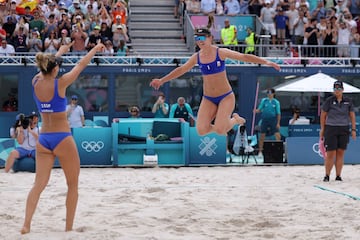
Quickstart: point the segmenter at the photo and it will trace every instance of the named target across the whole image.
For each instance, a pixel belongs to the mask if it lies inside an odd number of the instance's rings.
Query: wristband
[[[351,129],[351,131],[353,131],[357,132],[357,129]]]

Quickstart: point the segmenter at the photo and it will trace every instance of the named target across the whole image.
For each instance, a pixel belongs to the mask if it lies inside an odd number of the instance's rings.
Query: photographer
[[[10,136],[17,141],[19,146],[12,150],[7,158],[5,168],[5,172],[9,172],[13,165],[15,160],[27,157],[32,157],[35,161],[35,150],[36,142],[38,138],[39,130],[37,126],[38,122],[38,118],[37,114],[33,113],[29,116],[22,114],[17,115],[16,120],[14,126],[10,128]]]

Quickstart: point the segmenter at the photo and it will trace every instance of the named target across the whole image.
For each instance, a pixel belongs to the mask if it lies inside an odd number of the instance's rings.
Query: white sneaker
[[[263,158],[263,156],[262,152],[259,152],[258,154],[258,158]]]

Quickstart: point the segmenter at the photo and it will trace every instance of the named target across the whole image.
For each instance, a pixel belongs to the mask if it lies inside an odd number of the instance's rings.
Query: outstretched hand
[[[278,71],[280,70],[280,66],[276,63],[269,61],[268,65],[274,68]]]
[[[105,51],[105,46],[102,42],[101,44],[101,41],[97,41],[99,42],[94,46],[96,47],[94,47],[97,52],[103,52],[104,49]]]
[[[153,79],[150,83],[149,85],[155,89],[156,90],[158,90],[162,85],[161,79]]]
[[[60,57],[67,52],[69,52],[74,43],[74,41],[71,42],[67,44],[61,45],[59,49],[55,55],[56,57]]]

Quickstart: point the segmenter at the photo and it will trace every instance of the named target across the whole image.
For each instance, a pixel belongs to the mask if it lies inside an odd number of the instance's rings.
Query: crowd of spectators
[[[350,57],[354,58],[359,57],[360,35],[360,23],[359,19],[360,13],[360,2],[357,0],[200,0],[181,0],[182,8],[178,8],[192,14],[236,16],[250,14],[257,15],[264,25],[266,32],[271,35],[270,44],[275,45],[282,45],[286,42],[295,45],[307,45],[305,55],[311,57],[315,56],[328,57]],[[295,47],[291,55],[295,56],[298,54]]]
[[[109,0],[18,0],[8,0],[0,4],[0,35],[2,42],[0,49],[0,55],[12,55],[19,52],[44,52],[55,53],[61,45],[67,44],[72,41],[74,42],[71,51],[75,54],[85,54],[95,46],[98,41],[102,42],[107,46],[104,54],[114,56],[125,56],[129,54],[127,45],[130,41],[127,27],[128,9],[127,1],[123,0],[114,1]]]

